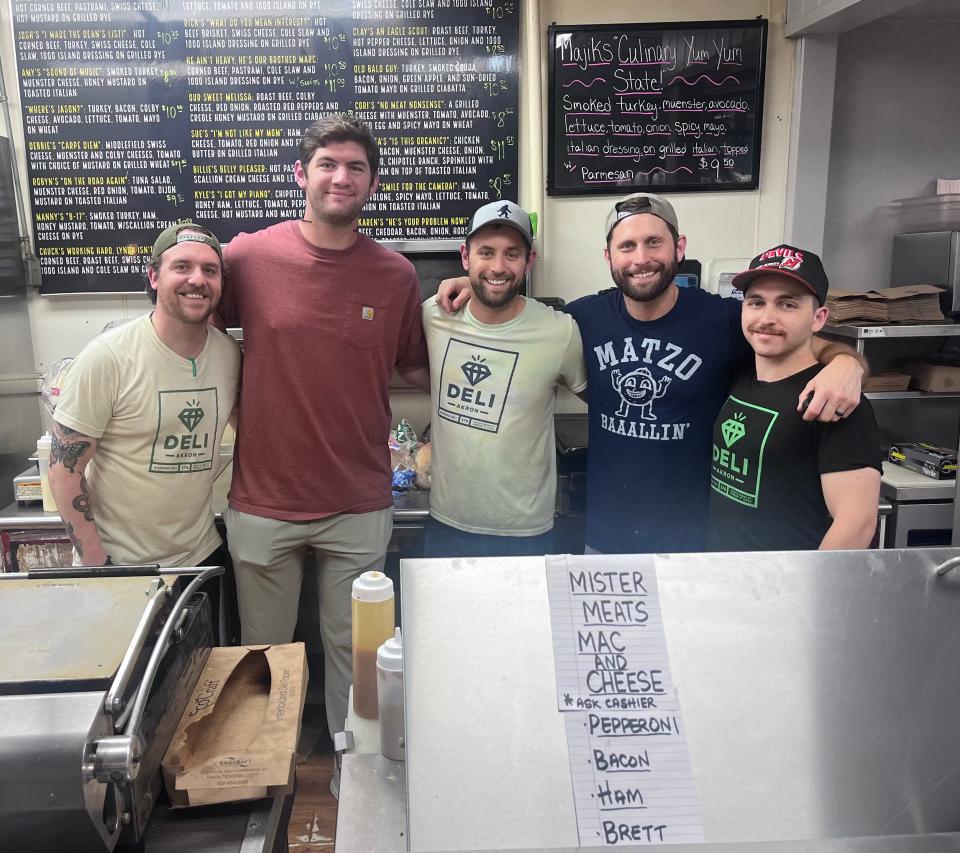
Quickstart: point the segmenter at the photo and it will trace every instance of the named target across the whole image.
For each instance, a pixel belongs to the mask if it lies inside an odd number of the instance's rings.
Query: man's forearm
[[[95,440],[55,422],[52,436],[49,481],[60,514],[68,534],[83,564],[88,565],[103,565],[109,560],[96,527],[90,496],[84,472],[95,447]]]
[[[81,475],[75,489],[68,488],[64,490],[64,497],[70,501],[67,505],[58,497],[58,508],[77,553],[84,565],[105,565],[110,559],[104,547],[96,526],[85,477]]]
[[[876,514],[865,516],[861,514],[854,514],[850,516],[836,518],[824,536],[819,546],[819,550],[835,550],[864,549],[870,546],[876,529],[877,521]]]
[[[848,356],[856,360],[863,370],[863,379],[869,375],[869,364],[863,355],[848,345],[838,342],[829,341],[817,336],[813,336],[812,343],[814,354],[820,363],[826,365],[838,356]]]
[[[427,366],[403,370],[398,370],[399,375],[408,383],[419,390],[429,394],[431,389],[430,380],[430,372]]]

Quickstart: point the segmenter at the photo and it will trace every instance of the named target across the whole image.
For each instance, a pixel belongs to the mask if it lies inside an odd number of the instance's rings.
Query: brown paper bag
[[[174,808],[268,797],[291,790],[308,674],[304,643],[282,645],[214,648],[193,691],[161,764],[167,793]]]

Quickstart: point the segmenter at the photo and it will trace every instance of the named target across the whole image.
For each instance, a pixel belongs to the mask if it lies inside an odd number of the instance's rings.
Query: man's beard
[[[659,276],[651,279],[641,287],[630,282],[628,274],[613,269],[612,264],[610,269],[613,280],[622,293],[631,299],[641,302],[647,302],[655,300],[667,290],[675,278],[679,265],[678,261],[674,260],[668,265],[657,263],[659,270]]]
[[[483,280],[478,278],[475,282],[471,278],[471,288],[475,297],[486,307],[496,309],[504,306],[513,300],[519,293],[522,288],[523,282],[522,278],[515,279],[506,289],[498,293],[489,292]]]
[[[178,300],[178,296],[176,292],[170,294],[166,293],[158,294],[158,308],[170,317],[180,322],[192,325],[205,325],[216,307],[217,302],[211,298],[204,301],[205,312],[199,314],[189,313],[182,308]]]

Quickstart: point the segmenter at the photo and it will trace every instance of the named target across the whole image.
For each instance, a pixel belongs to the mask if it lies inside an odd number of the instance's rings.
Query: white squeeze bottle
[[[377,691],[379,711],[381,753],[386,757],[395,760],[405,760],[405,737],[403,691],[403,665],[401,629],[397,627],[394,637],[387,639],[379,648],[377,654]]]
[[[51,434],[47,432],[37,440],[37,455],[41,486],[42,504],[44,512],[58,512],[57,506],[50,487],[48,474],[52,440]]]

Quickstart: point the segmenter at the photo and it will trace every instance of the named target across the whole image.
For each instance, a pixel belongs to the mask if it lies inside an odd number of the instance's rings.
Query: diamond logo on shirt
[[[204,417],[203,409],[199,407],[199,402],[195,399],[188,402],[187,406],[179,412],[178,418],[183,425],[192,433]]]
[[[471,386],[475,386],[491,375],[491,371],[484,359],[479,356],[473,355],[472,360],[461,365],[461,370],[469,381]]]
[[[726,420],[721,424],[721,432],[725,443],[728,448],[745,436],[746,430],[744,424],[745,416],[742,412],[738,412],[733,417]]]

